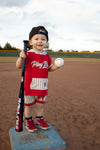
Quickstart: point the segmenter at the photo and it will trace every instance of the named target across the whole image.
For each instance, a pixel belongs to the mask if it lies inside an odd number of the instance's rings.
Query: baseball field
[[[63,139],[67,142],[67,150],[100,150],[100,59],[76,58],[65,58],[65,66],[60,69],[54,72],[49,72],[49,80],[47,101],[45,105],[44,117],[46,121],[52,125]],[[19,92],[21,72],[21,70],[16,69],[15,64],[17,57],[12,58],[8,57],[0,57],[0,114],[0,150],[11,150],[10,140],[9,133],[9,129],[15,125],[16,110]],[[33,118],[35,118],[35,108],[33,114]]]

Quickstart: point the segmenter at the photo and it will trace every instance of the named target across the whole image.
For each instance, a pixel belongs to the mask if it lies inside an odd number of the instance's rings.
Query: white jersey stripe
[[[32,78],[32,81],[30,85],[30,89],[39,90],[47,90],[48,83],[48,79],[46,78]]]

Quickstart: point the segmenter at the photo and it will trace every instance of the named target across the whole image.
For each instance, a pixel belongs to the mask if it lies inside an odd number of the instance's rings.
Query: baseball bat
[[[15,130],[18,132],[23,131],[23,127],[24,113],[24,80],[25,70],[26,62],[26,58],[24,58],[22,64],[22,70],[21,81],[19,95],[17,107],[16,118],[16,123]],[[22,41],[24,42],[24,50],[26,56],[27,54],[28,41],[26,40]]]

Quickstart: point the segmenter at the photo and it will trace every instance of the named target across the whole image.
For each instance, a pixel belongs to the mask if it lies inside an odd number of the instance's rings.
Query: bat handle
[[[27,40],[22,41],[24,42],[24,50],[26,56],[27,53],[27,49],[29,41]]]
[[[27,58],[23,59],[22,66],[22,76],[24,77],[25,72],[26,60],[26,59]],[[29,41],[27,40],[22,41],[24,42],[24,50],[26,56],[27,54],[27,50]]]

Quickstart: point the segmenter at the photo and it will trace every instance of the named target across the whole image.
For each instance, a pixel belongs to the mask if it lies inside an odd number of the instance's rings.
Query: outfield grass
[[[88,58],[63,58],[65,62],[100,62],[100,59]],[[0,57],[0,63],[9,63],[16,62],[16,61],[18,57]],[[52,60],[54,61],[56,58],[53,57]]]

